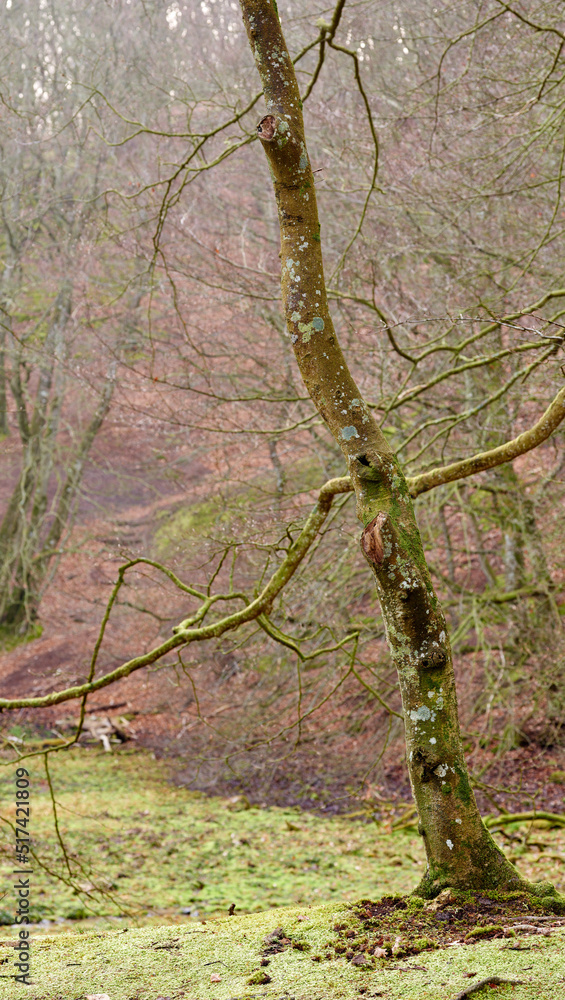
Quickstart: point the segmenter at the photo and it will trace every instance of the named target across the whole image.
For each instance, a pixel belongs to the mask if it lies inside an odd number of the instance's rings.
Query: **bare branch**
[[[408,479],[410,494],[415,497],[440,485],[467,477],[508,462],[533,449],[549,438],[565,417],[565,387],[558,393],[542,416],[532,427],[515,438],[497,447],[471,457]]]
[[[127,569],[140,562],[148,563],[162,570],[175,582],[174,574],[157,564],[148,560],[135,560],[121,568],[118,580],[113,589],[108,608],[103,620],[100,637],[96,644],[89,679],[85,683],[40,697],[8,699],[0,699],[0,710],[7,709],[44,707],[79,698],[84,698],[91,693],[105,687],[130,674],[163,658],[167,653],[196,641],[218,638],[226,632],[237,628],[269,612],[273,602],[292,576],[316,538],[329,513],[335,496],[351,490],[349,477],[332,479],[324,484],[319,493],[317,502],[298,537],[288,550],[286,557],[257,598],[241,610],[225,617],[212,624],[195,628],[191,627],[192,622],[203,616],[198,614],[185,620],[175,627],[171,638],[148,652],[132,659],[98,678],[94,678],[95,657],[98,652],[111,609],[115,601]],[[238,594],[222,595],[223,599],[242,596]],[[205,602],[208,606],[215,602],[210,598]],[[182,585],[181,589],[191,592],[191,588]]]

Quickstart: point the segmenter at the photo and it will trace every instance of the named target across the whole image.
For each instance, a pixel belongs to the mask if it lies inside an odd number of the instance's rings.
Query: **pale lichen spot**
[[[322,317],[315,316],[312,321],[312,325],[313,329],[319,332],[323,330],[325,325],[324,321]]]
[[[431,713],[430,709],[426,706],[421,706],[416,710],[412,710],[410,713],[410,718],[414,721],[428,721],[431,717]]]
[[[308,161],[307,157],[303,154],[301,154],[299,162],[299,166],[301,170],[305,170],[308,165]]]
[[[340,433],[342,438],[347,441],[359,437],[357,430],[354,426],[350,425],[343,428]]]
[[[302,335],[302,343],[307,343],[311,340],[312,335],[315,331],[314,327],[313,322],[308,323],[298,323],[298,328]]]
[[[300,313],[296,311],[294,311],[291,315],[291,321],[295,323],[299,322],[300,318]]]

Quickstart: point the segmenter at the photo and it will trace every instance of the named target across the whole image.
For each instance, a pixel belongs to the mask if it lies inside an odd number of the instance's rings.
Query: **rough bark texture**
[[[281,280],[284,311],[297,362],[309,394],[345,455],[356,495],[358,516],[363,523],[362,550],[374,573],[392,656],[398,671],[404,711],[409,772],[428,857],[428,870],[418,890],[423,895],[436,895],[443,887],[525,889],[552,894],[551,886],[531,887],[503,855],[482,823],[471,788],[460,739],[455,681],[446,623],[428,571],[407,482],[398,463],[353,380],[336,337],[327,303],[314,179],[306,147],[300,95],[274,3],[269,0],[240,0],[245,25],[264,89],[267,112],[257,129],[271,169],[279,216],[281,239]]]

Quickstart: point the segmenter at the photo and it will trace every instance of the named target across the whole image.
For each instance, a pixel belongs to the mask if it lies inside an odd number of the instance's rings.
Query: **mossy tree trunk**
[[[267,113],[256,127],[271,169],[280,223],[282,296],[288,331],[303,380],[312,399],[345,456],[355,490],[358,516],[364,525],[361,548],[374,573],[390,649],[398,673],[405,720],[408,768],[428,857],[428,870],[418,890],[423,895],[435,895],[442,887],[477,888],[534,888],[523,880],[492,839],[481,819],[469,781],[459,730],[456,690],[447,626],[427,566],[405,476],[354,381],[337,340],[327,302],[314,180],[306,145],[300,96],[292,63],[287,50],[275,4],[270,0],[240,0],[247,33],[263,86]],[[549,886],[539,886],[539,892],[552,892]]]

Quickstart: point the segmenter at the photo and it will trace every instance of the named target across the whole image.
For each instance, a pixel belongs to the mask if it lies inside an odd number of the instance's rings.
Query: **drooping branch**
[[[335,496],[350,491],[349,479],[345,477],[331,480],[324,484],[319,493],[317,502],[298,537],[291,545],[284,560],[271,577],[259,595],[242,609],[226,616],[211,624],[194,627],[193,623],[200,621],[210,606],[217,602],[217,598],[207,598],[204,603],[206,607],[182,622],[173,629],[173,636],[145,654],[135,657],[109,672],[97,678],[93,676],[84,683],[39,697],[0,699],[0,710],[46,707],[86,696],[132,674],[136,671],[160,660],[170,652],[195,642],[218,638],[224,634],[269,613],[273,602],[289,581],[315,540],[329,513]],[[118,580],[113,589],[103,621],[100,638],[96,645],[99,649],[111,608],[115,602],[127,570],[140,563],[152,565],[162,570],[175,582],[174,574],[148,559],[136,559],[121,568]],[[238,594],[221,595],[223,601],[243,596]],[[180,584],[180,589],[193,593],[193,589]]]

